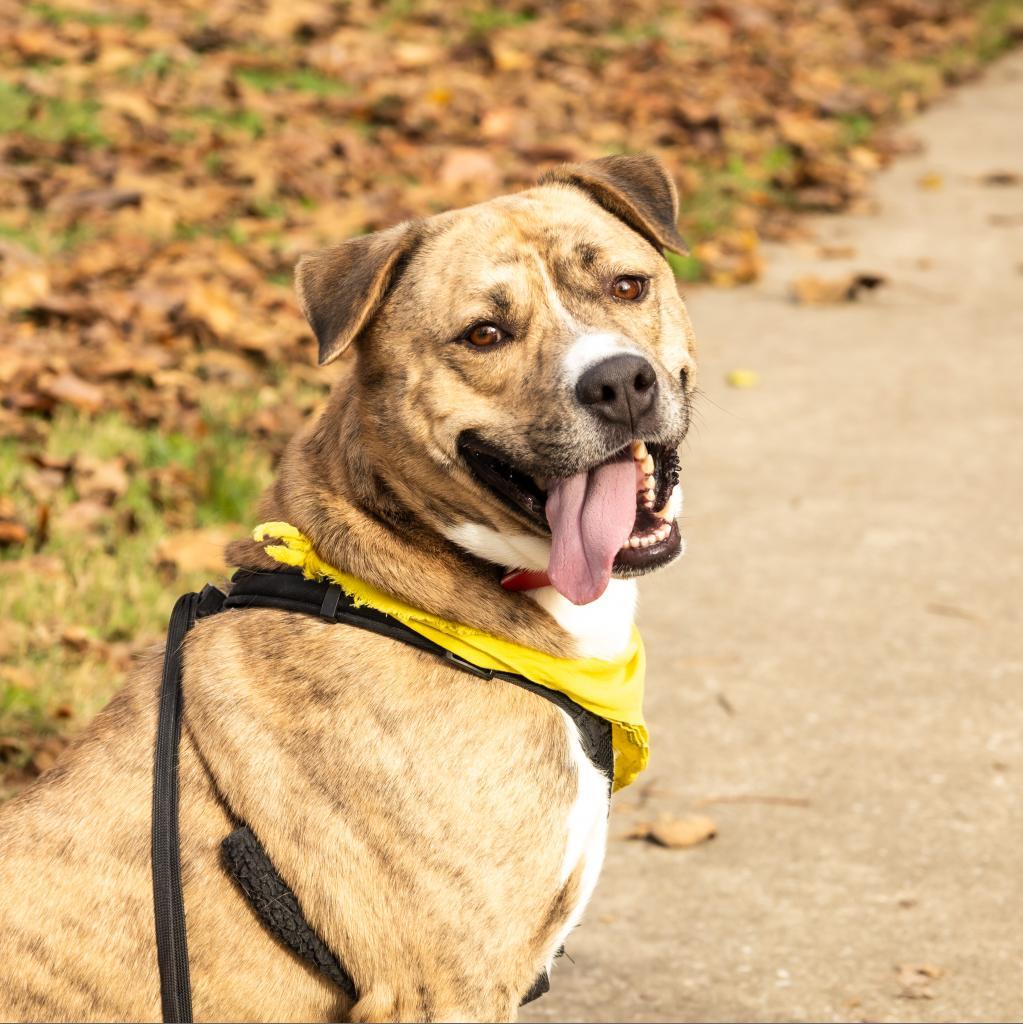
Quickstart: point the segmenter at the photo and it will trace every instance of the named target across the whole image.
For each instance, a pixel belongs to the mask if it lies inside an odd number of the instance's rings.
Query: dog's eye
[[[612,284],[611,293],[615,299],[630,302],[637,301],[644,296],[647,288],[648,281],[645,277],[627,275],[616,278]]]
[[[504,340],[507,336],[506,332],[493,323],[486,322],[476,324],[469,328],[463,336],[464,340],[477,347],[485,347]]]

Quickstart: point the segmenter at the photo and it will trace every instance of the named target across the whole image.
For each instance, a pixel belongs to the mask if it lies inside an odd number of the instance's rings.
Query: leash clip
[[[483,668],[472,663],[452,652],[445,650],[443,654],[443,659],[462,671],[465,671],[484,679],[494,679],[494,674],[493,670]]]

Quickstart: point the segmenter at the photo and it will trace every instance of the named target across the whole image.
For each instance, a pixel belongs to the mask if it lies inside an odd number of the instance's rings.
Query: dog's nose
[[[579,402],[609,422],[630,427],[634,436],[638,434],[641,421],[650,413],[655,404],[658,384],[655,368],[643,357],[635,354],[620,354],[602,360],[585,371],[578,379],[575,391]]]

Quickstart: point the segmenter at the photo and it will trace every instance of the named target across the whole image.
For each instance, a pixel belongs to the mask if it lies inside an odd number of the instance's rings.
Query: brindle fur
[[[577,782],[559,711],[517,687],[467,676],[429,656],[371,634],[280,611],[248,609],[201,619],[184,643],[185,714],[181,748],[181,845],[196,1020],[512,1020],[522,996],[548,961],[577,898],[582,862],[562,879],[566,820]],[[684,432],[693,373],[692,333],[669,270],[655,246],[676,246],[674,189],[655,161],[619,158],[559,171],[532,190],[355,240],[303,261],[298,272],[300,295],[327,362],[354,342],[357,354],[319,417],[291,442],[260,518],[288,520],[310,536],[322,558],[422,608],[554,654],[572,656],[574,640],[530,598],[498,587],[499,569],[453,546],[439,530],[468,521],[516,533],[543,533],[476,484],[456,456],[458,433],[474,428],[538,474],[563,475],[595,462],[625,442],[596,428],[560,376],[560,362],[572,340],[561,306],[588,330],[621,331],[656,364],[662,394],[657,440],[676,444]],[[0,1019],[157,1020],[160,1016],[149,860],[151,784],[160,652],[151,654],[51,772],[0,810]],[[253,828],[315,928],[351,972],[362,998],[355,1005],[269,937],[219,863],[220,841],[242,820]],[[499,319],[514,340],[488,351],[453,340],[475,319]],[[607,279],[625,272],[649,274],[650,295],[629,307],[606,297]],[[232,545],[236,564],[277,568],[257,544]]]

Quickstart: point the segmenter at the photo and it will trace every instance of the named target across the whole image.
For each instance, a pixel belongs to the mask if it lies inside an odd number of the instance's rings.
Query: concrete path
[[[612,833],[660,813],[709,813],[720,826],[716,840],[685,851],[614,839],[596,899],[556,970],[553,992],[522,1015],[530,1021],[1018,1021],[1023,1019],[1023,301],[1023,184],[982,184],[989,171],[1023,173],[1023,53],[1016,53],[911,126],[927,145],[922,156],[903,159],[877,181],[878,214],[815,221],[820,243],[854,247],[856,257],[841,263],[797,246],[769,252],[768,277],[754,289],[694,294],[689,305],[702,345],[703,397],[685,460],[687,554],[678,567],[643,586],[641,621],[651,657],[647,710],[655,744],[649,783],[617,797]],[[829,277],[848,269],[884,273],[891,283],[860,302],[817,308],[795,306],[785,297],[790,280],[807,272]],[[735,391],[723,379],[735,367],[758,371],[760,387]],[[714,797],[787,798],[793,802],[699,802]]]

